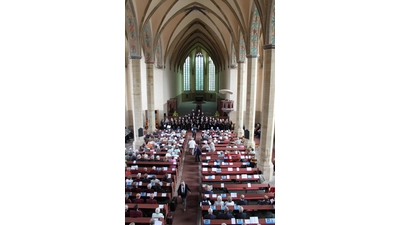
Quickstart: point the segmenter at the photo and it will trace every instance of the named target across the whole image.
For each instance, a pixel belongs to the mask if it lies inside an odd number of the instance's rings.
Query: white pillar
[[[236,120],[235,131],[236,133],[239,138],[243,136],[244,136],[243,124],[243,110],[245,105],[244,102],[244,78],[245,76],[243,66],[244,62],[242,61],[238,61],[237,68],[238,77],[237,80],[238,84],[237,85],[237,102],[236,100],[237,114]]]
[[[148,111],[147,109],[148,115],[147,114],[148,119],[148,127],[146,132],[151,133],[156,130],[155,125],[155,116],[154,97],[154,62],[146,62],[146,66],[147,82],[146,86],[147,88],[147,105]]]
[[[247,55],[247,86],[246,93],[247,91],[246,98],[246,114],[245,129],[249,130],[249,139],[245,139],[244,143],[246,147],[250,147],[255,148],[254,135],[255,116],[256,106],[256,93],[257,73],[257,67],[258,55]]]
[[[132,79],[133,102],[133,106],[134,130],[134,141],[133,146],[136,148],[141,145],[144,141],[144,137],[139,137],[139,136],[138,132],[139,128],[144,128],[143,124],[142,103],[142,96],[141,83],[140,62],[141,56],[130,56],[128,67],[129,75]]]
[[[274,109],[275,87],[275,45],[267,45],[263,46],[264,50],[264,75],[263,92],[264,100],[262,103],[262,118],[261,125],[260,150],[260,162],[259,169],[263,171],[263,175],[266,181],[270,181],[273,176],[272,151],[273,147],[274,131]]]
[[[132,97],[133,99],[132,84],[132,80],[129,74],[129,68],[130,67],[126,68],[126,72],[125,76],[126,82],[126,126],[132,129],[133,127],[133,113],[132,108],[133,102]]]

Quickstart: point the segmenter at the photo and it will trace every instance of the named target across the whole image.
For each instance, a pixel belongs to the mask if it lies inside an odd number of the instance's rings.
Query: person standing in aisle
[[[191,191],[187,184],[186,185],[184,181],[181,181],[181,183],[178,188],[178,197],[181,197],[182,199],[183,207],[183,211],[186,211],[186,199],[189,192],[190,195]]]
[[[200,162],[201,160],[202,151],[198,145],[196,143],[195,152],[195,162]]]
[[[196,143],[193,137],[192,137],[190,141],[188,143],[189,151],[190,151],[193,156],[194,154],[194,148],[196,147]]]

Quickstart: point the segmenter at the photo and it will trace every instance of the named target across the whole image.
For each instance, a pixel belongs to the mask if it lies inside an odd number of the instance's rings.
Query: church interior
[[[125,114],[126,224],[275,224],[275,51],[275,0],[225,0],[221,1],[207,0],[125,0]],[[191,192],[184,207],[177,192],[183,180],[190,187]],[[164,188],[165,194],[153,190],[159,183]],[[157,200],[157,204],[144,204],[153,197]],[[210,202],[209,206],[200,206],[203,198]],[[246,205],[237,205],[243,194]],[[219,202],[221,196],[226,205],[214,207]],[[162,218],[152,216],[157,208]],[[189,144],[192,139],[197,143],[195,149]],[[207,215],[213,206],[213,210],[211,220]],[[163,178],[166,173],[169,177],[170,183]],[[150,185],[150,193],[145,185],[147,181]],[[138,210],[142,212],[141,216],[135,215]],[[144,181],[143,174],[150,179]],[[143,199],[136,200],[136,194]]]

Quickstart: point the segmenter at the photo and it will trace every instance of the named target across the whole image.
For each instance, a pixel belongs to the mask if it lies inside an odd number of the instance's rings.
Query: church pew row
[[[155,178],[161,180],[163,179],[164,175],[160,175],[148,174],[148,178],[151,179]],[[130,178],[128,177],[136,178],[137,174],[125,174],[125,179]],[[174,175],[170,175],[170,177],[174,183],[176,180],[176,176]],[[143,175],[142,173],[141,178],[143,178],[144,173]]]
[[[240,174],[242,175],[236,174],[238,175],[208,175],[202,176],[202,182],[217,182],[221,183],[226,182],[252,182],[261,180],[258,174],[251,175],[249,174]]]
[[[128,167],[131,169],[131,174],[136,175],[137,173],[141,173],[143,176],[145,173],[150,174],[162,175],[167,174],[176,174],[176,172],[177,168],[160,167],[156,167],[156,171],[152,171],[151,168],[153,167],[139,167],[139,169],[138,170],[134,169],[133,170],[132,167]],[[147,168],[147,171],[144,171],[144,168]],[[128,168],[127,166],[126,168],[125,166],[125,170]]]
[[[239,168],[248,167],[252,164],[249,162],[202,162],[203,169],[205,167],[213,167],[230,168],[228,167]]]
[[[125,225],[129,225],[131,222],[135,222],[135,224],[150,224],[151,217],[139,217],[137,218],[125,217]],[[157,219],[163,223],[160,225],[166,225],[165,221],[165,217],[164,219],[160,218],[161,219]]]
[[[174,182],[170,183],[164,182],[160,182],[160,184],[161,188],[167,191],[167,193],[174,193],[175,189],[174,191],[175,187],[174,189],[175,184]],[[145,182],[147,183],[139,182],[138,187],[142,189],[146,189],[148,184],[150,183]]]
[[[228,225],[244,225],[242,224],[251,225],[258,225],[256,224],[265,225],[269,224],[274,225],[275,223],[275,218],[258,218],[258,223],[245,223],[245,221],[243,220],[239,220],[235,219],[234,221],[235,221],[233,224],[231,219],[227,220],[219,219],[206,219],[202,218],[202,225],[220,225],[223,223],[227,224]]]
[[[128,205],[129,210],[132,210],[136,204],[137,206],[138,204],[138,209],[143,211],[146,210],[150,210],[153,212],[154,212],[156,208],[160,208],[160,212],[164,214],[164,220],[163,218],[159,218],[159,220],[163,222],[163,224],[167,224],[165,222],[166,215],[167,216],[169,211],[168,206],[168,204],[140,204],[130,203],[126,203],[126,205]],[[144,219],[141,220],[137,220],[137,223],[143,223],[141,222],[148,223],[150,222],[151,216],[149,217],[140,217]],[[140,219],[138,218],[125,217],[125,222],[134,222],[136,223],[134,219]]]
[[[243,209],[248,212],[255,211],[260,211],[275,210],[275,205],[242,205]],[[210,207],[215,211],[222,210],[223,212],[224,207],[218,206],[202,206],[202,211],[207,211]],[[230,212],[231,211],[238,211],[238,208],[234,208],[234,206],[228,206]]]
[[[215,183],[213,183],[212,186],[214,190],[219,189],[224,189],[224,188],[231,192],[234,191],[245,191],[245,193],[250,190],[263,190],[267,192],[269,192],[270,185],[268,184],[260,184],[256,183],[250,184],[252,183],[234,184]],[[203,190],[205,190],[205,188],[206,184],[203,184]]]
[[[202,155],[210,156],[217,155],[225,153],[225,151],[221,151],[220,150],[212,152],[204,151],[203,150]],[[241,155],[248,155],[248,152],[247,152],[243,150],[237,150],[239,151]],[[230,153],[235,151],[229,151]]]
[[[239,156],[235,155],[231,156],[221,155],[223,154],[219,155],[215,154],[216,155],[202,155],[201,157],[202,161],[209,160],[209,162],[214,162],[212,161],[218,160],[224,162],[238,162],[245,161],[243,162],[250,161],[252,158],[252,156],[246,155]]]
[[[259,172],[258,168],[253,168],[249,167],[243,168],[240,167],[246,165],[242,163],[238,164],[239,163],[232,163],[232,165],[224,165],[224,168],[220,168],[212,167],[211,168],[207,167],[203,167],[202,170],[202,175],[231,175],[250,174],[258,174]],[[215,166],[210,163],[205,163],[209,165],[206,166]],[[221,167],[223,166],[221,165],[220,165]],[[236,168],[235,166],[236,164]]]
[[[170,200],[173,198],[171,197],[173,193],[156,193],[155,191],[154,199],[159,200],[167,199]],[[146,199],[149,199],[150,195],[150,193],[140,192],[131,192],[131,198],[134,199],[136,195],[137,194],[141,194],[141,199],[144,199],[146,202]],[[128,188],[127,190],[126,188],[125,192],[129,192]]]
[[[179,166],[180,164],[180,162],[173,162],[155,161],[126,161],[127,166],[136,165],[138,165],[140,167],[147,167],[152,166],[161,167],[165,166],[169,167],[174,166]]]
[[[231,197],[233,201],[237,201],[241,199],[240,198],[241,194],[235,193],[224,193],[220,194],[203,194],[205,197],[211,200],[217,200],[217,196],[221,196],[223,201],[226,201],[228,196],[232,196]],[[250,193],[244,194],[245,198],[245,200],[249,201],[254,200],[252,201],[263,200],[265,195],[269,198],[275,197],[275,193],[269,192],[271,193]]]

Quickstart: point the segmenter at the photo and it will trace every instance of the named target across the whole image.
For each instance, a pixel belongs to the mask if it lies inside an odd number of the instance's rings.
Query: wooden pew
[[[149,223],[151,219],[151,217],[141,217],[137,218],[125,217],[125,224],[127,225],[132,222],[135,222],[137,224],[149,224]],[[163,219],[162,218],[158,219],[162,222],[162,225],[166,225],[165,218]]]
[[[149,174],[148,178],[151,180],[155,177],[156,178],[160,180],[161,181],[164,176],[165,175],[157,175]],[[133,174],[125,174],[125,179],[127,179],[129,177],[136,178],[137,175]],[[171,178],[174,183],[176,180],[176,175],[171,175]],[[141,178],[143,178],[143,175],[145,174],[142,174]]]
[[[254,211],[260,211],[275,210],[275,209],[274,205],[242,205],[245,211],[249,212]],[[221,210],[221,206],[202,206],[202,211],[206,211],[211,207],[214,211],[223,210],[222,208]],[[238,211],[238,208],[235,209],[233,206],[228,206],[229,210],[232,211]]]
[[[232,196],[231,197],[233,201],[237,201],[240,200],[240,196],[243,194],[235,193],[235,195],[231,195],[234,193],[223,193],[221,194],[203,194],[203,195],[211,200],[217,200],[217,196],[221,196],[223,201],[226,201],[228,196]],[[265,195],[269,197],[267,198],[275,197],[275,193],[248,193],[243,195],[245,195],[245,200],[249,201],[252,200],[263,200]]]
[[[170,166],[174,166],[172,165],[179,166],[180,164],[180,162],[173,162],[155,161],[126,161],[126,164],[129,166],[134,165],[138,165],[140,167],[159,166],[157,167]]]
[[[163,224],[167,224],[165,222],[169,211],[168,206],[168,204],[137,204],[138,205],[138,209],[143,211],[146,210],[146,211],[149,210],[154,212],[156,208],[160,208],[160,212],[163,213],[164,217],[164,220],[163,218],[159,218],[159,220],[163,222]],[[140,220],[136,223],[140,223],[144,221],[144,223],[149,223],[151,218],[151,216],[149,217],[140,217],[147,220]],[[126,204],[130,210],[132,210],[136,204],[135,203],[126,203]],[[131,219],[140,219],[138,218],[125,217],[125,221],[128,222],[135,222],[135,221]]]
[[[160,184],[161,188],[167,191],[168,192],[174,193],[175,189],[175,184],[174,182],[170,183],[164,182],[160,182]],[[146,183],[140,182],[142,183],[139,183],[138,187],[143,188],[141,189],[146,188],[148,187],[146,186],[150,183]],[[133,184],[134,186],[134,183]]]
[[[222,168],[237,168],[248,167],[250,166],[250,162],[207,162],[209,163],[203,162],[202,164],[203,168],[206,167],[218,167],[218,166]]]
[[[220,225],[223,223],[227,224],[228,225],[245,224],[244,220],[242,220],[242,223],[238,223],[237,219],[236,221],[235,219],[236,223],[232,223],[231,220],[213,219],[206,219],[202,218],[202,225]],[[258,221],[258,223],[246,223],[246,225],[256,225],[258,224],[265,225],[269,224],[274,225],[275,223],[275,218],[259,218]],[[204,222],[206,221],[207,223]]]
[[[215,151],[236,151],[234,150],[241,151],[246,151],[246,149],[244,147],[230,148],[219,146],[221,147],[215,147]],[[201,152],[207,152],[208,150],[204,148],[200,149],[203,151]]]
[[[242,176],[238,174],[239,175],[208,175],[202,176],[202,182],[237,182],[235,181],[239,182],[258,181],[260,179],[258,174],[249,175],[251,174],[249,174],[245,177]]]
[[[216,155],[219,156],[217,155],[222,154],[226,151],[222,151],[218,150],[218,151],[211,152],[205,151],[202,152],[202,156],[206,155],[207,156],[212,156]],[[247,152],[243,150],[237,150],[239,151],[241,155],[248,155],[248,152]]]
[[[246,155],[236,156],[238,155],[226,156],[225,154],[222,156],[217,155],[219,154],[212,154],[208,155],[204,154],[203,156],[203,153],[201,159],[204,160],[208,160],[213,161],[218,159],[219,160],[226,160],[230,159],[234,161],[234,162],[237,161],[237,162],[241,160],[248,161],[252,159],[252,156]]]
[[[203,167],[202,170],[202,175],[231,175],[250,174],[258,174],[259,171],[258,168],[250,168],[252,167],[242,168],[238,167],[234,168],[231,164],[229,168],[228,166],[225,168],[213,168]]]
[[[143,176],[145,173],[149,174],[153,174],[154,173],[150,173],[152,167],[147,167],[147,172],[144,172],[143,168],[146,168],[144,167],[139,167],[139,169],[137,170],[132,170],[131,168],[131,174],[134,175],[138,173],[141,173]],[[176,168],[172,168],[164,167],[166,168],[165,173],[170,174],[176,174]],[[162,171],[163,169],[163,167],[156,167],[157,171]],[[129,167],[125,167],[125,171],[127,168]]]
[[[171,197],[173,193],[156,193],[158,194],[154,195],[154,199],[160,199],[164,198],[171,199],[173,198]],[[146,193],[146,196],[141,196],[142,199],[148,199],[150,194],[151,193]],[[132,192],[132,195],[130,195],[134,198],[138,192]],[[140,193],[138,194],[140,194],[144,193],[142,192]],[[132,204],[134,204],[133,202]]]
[[[249,184],[251,183],[235,184],[216,183],[214,184],[212,184],[213,189],[221,189],[225,188],[229,190],[230,192],[235,191],[245,191],[246,194],[248,190],[267,190],[271,187],[270,186],[269,184],[261,184],[255,183]],[[203,189],[205,188],[205,184],[203,184]]]

